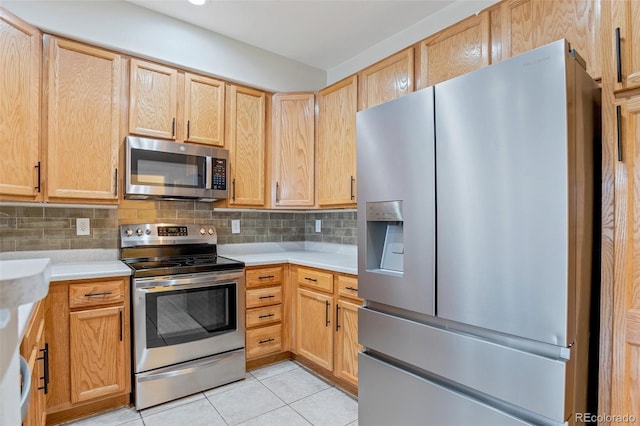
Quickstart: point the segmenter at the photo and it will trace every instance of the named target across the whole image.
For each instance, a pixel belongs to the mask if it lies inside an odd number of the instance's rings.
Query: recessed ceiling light
[[[206,0],[187,0],[191,3],[195,5],[202,5],[204,4]]]

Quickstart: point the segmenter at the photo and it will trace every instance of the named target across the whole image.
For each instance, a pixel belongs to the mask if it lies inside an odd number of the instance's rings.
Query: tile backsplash
[[[356,212],[352,210],[327,212],[317,211],[310,212],[244,211],[212,210],[211,204],[192,201],[134,201],[126,200],[117,208],[63,207],[39,206],[18,206],[0,205],[0,252],[36,250],[83,249],[95,248],[112,249],[119,248],[119,225],[151,222],[213,224],[218,231],[218,244],[265,242],[311,241],[345,244],[356,244]],[[76,218],[90,218],[90,236],[76,236]],[[240,234],[231,234],[231,222],[234,218],[240,220]],[[321,232],[315,233],[315,220],[321,220]]]

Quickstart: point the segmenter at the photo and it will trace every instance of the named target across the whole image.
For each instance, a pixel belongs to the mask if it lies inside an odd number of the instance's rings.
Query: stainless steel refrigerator
[[[599,202],[594,180],[598,143],[599,90],[565,40],[561,40],[504,61],[357,113],[358,197],[358,257],[359,295],[366,300],[359,312],[359,342],[365,347],[359,355],[359,425],[548,425],[575,424],[576,415],[587,410],[587,374],[590,337],[590,301],[594,253],[594,208]]]

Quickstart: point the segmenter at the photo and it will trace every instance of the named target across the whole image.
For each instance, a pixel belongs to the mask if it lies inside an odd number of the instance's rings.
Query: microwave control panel
[[[226,171],[227,159],[212,158],[212,188],[215,190],[225,190],[227,189],[226,185],[227,179]]]

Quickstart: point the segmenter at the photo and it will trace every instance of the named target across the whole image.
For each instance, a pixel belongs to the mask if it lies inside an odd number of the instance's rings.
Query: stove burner
[[[146,269],[167,268],[179,266],[180,266],[180,263],[177,263],[161,261],[153,262],[155,261],[147,261],[149,262],[145,262],[135,263],[131,265],[136,269]]]
[[[217,262],[217,257],[215,256],[212,256],[208,257],[201,257],[189,259],[184,264],[197,266],[202,265],[216,264]]]

